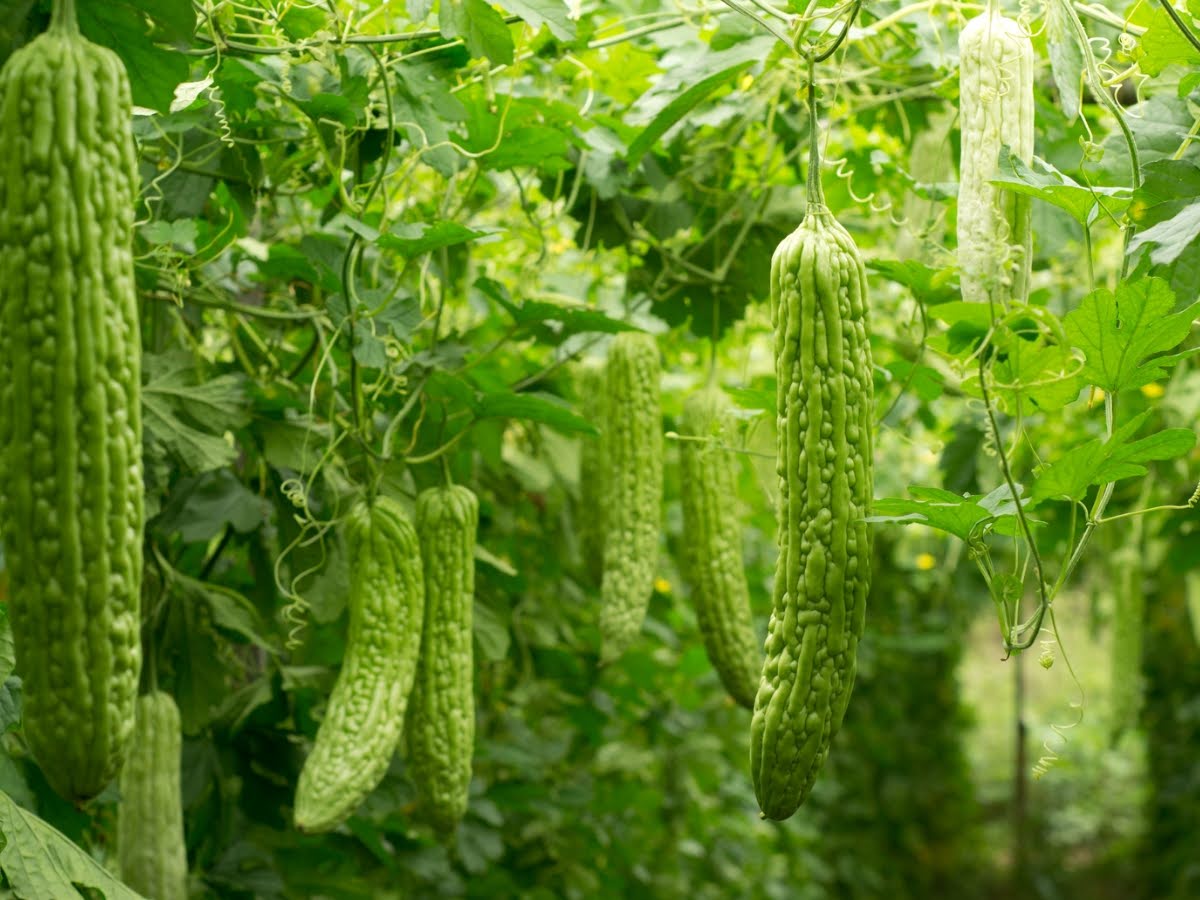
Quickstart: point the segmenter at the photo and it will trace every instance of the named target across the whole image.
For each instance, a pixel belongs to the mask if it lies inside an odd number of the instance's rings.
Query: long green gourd
[[[117,847],[120,878],[131,888],[152,900],[187,900],[187,862],[181,792],[181,733],[180,714],[173,698],[165,692],[156,691],[137,698],[133,739],[119,779],[120,802],[118,808]]]
[[[372,506],[360,501],[351,512],[346,523],[347,562],[351,577],[348,601],[349,627],[344,660],[313,747],[299,777],[293,813],[297,827],[310,833],[330,830],[345,820],[384,776],[401,735],[408,698],[413,685],[421,639],[425,596],[420,548],[415,529],[404,510],[388,497],[378,497]]]
[[[76,802],[96,795],[118,774],[133,724],[140,666],[140,598],[143,516],[140,389],[140,339],[132,254],[132,229],[138,181],[128,80],[118,56],[79,35],[71,0],[58,0],[48,31],[11,55],[0,74],[0,492],[10,609],[18,668],[24,684],[24,733],[33,754],[55,791]]]
[[[601,660],[608,663],[618,658],[636,638],[643,624],[655,577],[661,517],[663,464],[659,356],[655,340],[642,332],[622,332],[613,340],[606,367],[605,392],[606,453],[604,555],[599,625],[602,639]]]
[[[1001,15],[986,12],[967,23],[960,35],[960,122],[961,138],[960,179],[957,219],[958,255],[962,295],[966,301],[1002,303],[1027,300],[1032,257],[1031,198],[995,187],[989,182],[995,177],[1002,146],[1007,145],[1013,155],[1026,164],[1031,163],[1034,143],[1033,52],[1031,40],[1019,24]]]
[[[855,243],[826,207],[821,186],[815,97],[810,86],[811,146],[807,209],[801,225],[778,246],[772,259],[771,290],[776,352],[779,497],[777,523],[778,558],[763,669],[752,716],[750,763],[757,799],[766,818],[786,819],[806,800],[844,716],[854,682],[857,644],[863,630],[871,567],[869,530],[865,521],[872,496],[873,391],[865,272]]]
[[[604,409],[605,387],[605,369],[599,362],[584,362],[575,369],[575,388],[582,416],[599,429],[601,434],[595,436],[585,435],[581,437],[579,467],[579,514],[576,519],[576,527],[587,572],[593,583],[600,584],[603,573],[604,513],[607,502],[605,491],[606,466]]]
[[[680,492],[683,517],[683,571],[691,592],[707,654],[731,697],[746,708],[753,708],[761,666],[761,645],[754,632],[742,548],[742,530],[738,515],[737,472],[734,456],[720,444],[731,428],[730,410],[723,393],[717,387],[707,387],[690,395],[684,403],[678,429],[685,440],[680,441]]]
[[[438,832],[451,832],[467,810],[475,732],[473,644],[474,553],[478,520],[478,500],[472,491],[462,485],[426,489],[417,500],[416,526],[423,560],[426,598],[420,658],[410,703],[406,731],[409,764],[426,813]]]
[[[1142,701],[1142,660],[1144,640],[1145,597],[1143,585],[1143,549],[1139,541],[1132,541],[1114,554],[1111,561],[1114,610],[1112,622],[1110,679],[1111,711],[1111,730],[1115,737],[1130,727],[1136,727]],[[1134,528],[1135,533],[1142,529]]]

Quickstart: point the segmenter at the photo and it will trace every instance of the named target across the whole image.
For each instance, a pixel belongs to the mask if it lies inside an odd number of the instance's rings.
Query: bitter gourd
[[[1131,542],[1129,546],[1121,548],[1112,557],[1112,589],[1114,606],[1111,641],[1111,717],[1113,734],[1118,735],[1128,727],[1136,726],[1142,700],[1142,660],[1144,637],[1145,596],[1143,586],[1142,549],[1139,542]]]
[[[755,701],[751,729],[751,771],[762,814],[773,819],[787,819],[807,798],[845,713],[854,681],[857,645],[863,629],[870,576],[870,537],[866,521],[872,494],[872,376],[865,275],[861,258],[851,237],[826,208],[820,182],[815,100],[810,89],[810,114],[813,124],[806,214],[798,228],[780,243],[772,259],[771,286],[776,355],[779,495],[777,523],[778,558],[762,675]]]
[[[426,601],[419,663],[410,703],[406,731],[409,765],[429,819],[439,832],[451,832],[467,810],[475,730],[473,687],[473,640],[474,552],[478,519],[478,500],[472,491],[462,485],[428,489],[418,497],[416,519],[424,567]]]
[[[613,340],[606,367],[604,420],[608,427],[606,443],[606,510],[604,528],[604,557],[599,624],[602,638],[601,660],[607,662],[617,659],[639,634],[653,588],[661,520],[662,470],[662,438],[660,396],[660,364],[657,346],[650,334],[624,331]]]
[[[683,570],[690,587],[707,653],[729,694],[742,705],[752,709],[759,681],[761,655],[751,618],[749,591],[743,562],[741,528],[738,518],[735,457],[719,444],[731,430],[730,410],[721,390],[709,386],[689,396],[684,403],[680,423],[680,492],[683,516]]]
[[[346,551],[351,580],[348,599],[349,625],[344,660],[311,752],[299,777],[293,815],[298,828],[309,832],[329,831],[348,817],[385,774],[402,732],[406,704],[413,684],[420,645],[424,605],[424,585],[419,543],[414,527],[402,507],[388,497],[378,497],[372,505],[360,501],[351,512],[346,523]]]
[[[29,747],[51,785],[65,797],[78,801],[98,794],[119,772],[134,716],[141,661],[140,634],[143,510],[140,390],[140,338],[132,253],[132,229],[138,180],[131,126],[130,86],[117,55],[86,40],[78,33],[71,1],[58,0],[49,30],[12,54],[0,74],[0,390],[0,492],[10,608],[18,668],[24,682],[24,730]]]
[[[603,571],[604,512],[607,504],[604,481],[606,468],[604,409],[605,385],[604,367],[597,363],[582,363],[576,370],[575,385],[582,416],[599,429],[600,435],[585,435],[581,437],[579,468],[579,515],[576,522],[582,554],[587,572],[593,583],[600,583]]]
[[[961,138],[960,179],[957,219],[958,255],[962,295],[966,301],[1002,303],[1027,300],[1032,251],[1031,198],[995,187],[989,182],[995,177],[1002,145],[1007,145],[1013,155],[1028,165],[1033,155],[1033,52],[1031,40],[1018,23],[1001,15],[985,13],[969,21],[960,34],[960,120]]]
[[[137,698],[134,734],[119,780],[120,800],[118,808],[117,845],[120,878],[132,889],[152,900],[187,900],[187,862],[181,792],[181,728],[179,711],[172,697],[164,692],[156,691]]]

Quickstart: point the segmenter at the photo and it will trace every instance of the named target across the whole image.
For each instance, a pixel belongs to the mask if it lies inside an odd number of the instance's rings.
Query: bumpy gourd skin
[[[417,529],[424,565],[426,601],[420,659],[410,703],[406,731],[409,763],[429,821],[442,833],[452,831],[468,807],[475,730],[472,610],[474,591],[474,553],[478,520],[478,500],[468,488],[459,485],[424,490],[417,501]]]
[[[657,346],[652,336],[638,332],[623,332],[614,339],[608,358],[605,383],[607,440],[604,559],[599,623],[602,639],[601,660],[606,663],[618,658],[639,634],[652,591],[656,568],[660,527],[663,461],[660,392],[660,364]]]
[[[120,796],[117,827],[119,872],[122,880],[141,895],[154,900],[187,900],[187,863],[181,792],[181,730],[179,709],[169,694],[157,691],[137,698],[134,734],[119,780]]]
[[[412,689],[420,645],[425,599],[420,550],[415,530],[403,508],[387,497],[378,497],[372,507],[360,502],[352,511],[346,523],[346,551],[351,580],[348,602],[349,628],[344,660],[311,752],[300,775],[293,814],[298,828],[311,832],[329,831],[346,819],[385,775],[402,732],[407,700]]]
[[[588,575],[596,585],[602,581],[603,569],[604,513],[607,501],[605,490],[606,461],[604,412],[605,404],[605,373],[603,365],[585,362],[576,369],[575,386],[583,417],[600,430],[600,435],[585,435],[581,437],[579,469],[579,513],[575,522]]]
[[[983,14],[969,21],[960,34],[960,105],[961,153],[957,221],[958,255],[962,295],[966,301],[1002,303],[1027,300],[1031,263],[1032,241],[1030,198],[992,186],[1002,145],[1027,164],[1031,162],[1034,146],[1033,50],[1030,39],[1018,23],[1004,16]]]
[[[731,697],[745,707],[752,708],[758,687],[761,663],[760,645],[753,628],[741,540],[741,526],[738,519],[735,457],[718,443],[729,427],[729,408],[720,389],[708,387],[686,398],[679,424],[681,435],[706,439],[680,441],[680,492],[682,505],[684,573],[690,587],[707,653]]]
[[[24,732],[34,757],[57,792],[77,802],[96,795],[117,775],[133,724],[141,657],[139,628],[143,516],[140,396],[140,342],[131,245],[137,178],[128,79],[117,56],[79,36],[70,4],[57,4],[51,29],[11,56],[0,73],[0,496],[11,615],[18,669],[24,684]]]
[[[803,223],[778,246],[772,261],[771,283],[776,339],[779,498],[777,542],[779,549],[765,659],[751,725],[751,771],[762,814],[773,819],[787,819],[806,800],[843,718],[854,682],[857,644],[863,630],[870,573],[870,537],[866,523],[872,492],[872,383],[864,268],[852,239],[821,203],[811,201]]]

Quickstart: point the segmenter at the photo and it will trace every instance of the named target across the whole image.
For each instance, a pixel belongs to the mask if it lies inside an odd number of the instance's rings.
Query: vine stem
[[[1115,485],[1112,481],[1103,486],[1094,503],[1083,532],[1067,563],[1064,567],[1054,586],[1052,596],[1056,595],[1075,569],[1098,524],[1102,519],[1103,513],[1113,493]],[[1113,434],[1115,423],[1115,400],[1112,394],[1105,392],[1105,403],[1106,428],[1109,438]]]
[[[78,26],[75,5],[75,0],[55,0],[52,11],[50,28],[54,30],[71,34],[78,34]]]
[[[810,58],[810,63],[820,63],[830,58],[839,48],[846,39],[862,5],[862,0],[855,0],[843,24],[842,29],[829,48]]]
[[[1005,647],[1007,651],[1027,649],[1033,642],[1040,630],[1042,620],[1049,607],[1050,600],[1047,596],[1041,558],[1021,502],[1020,496],[1005,453],[998,423],[986,384],[986,367],[985,356],[981,353],[979,357],[979,374],[981,394],[996,446],[1004,479],[1015,506],[1017,518],[1023,535],[1028,545],[1035,571],[1039,601],[1038,608],[1031,620],[1015,627],[1011,635],[1005,634]],[[1032,628],[1032,637],[1025,643],[1012,640],[1020,634]]]

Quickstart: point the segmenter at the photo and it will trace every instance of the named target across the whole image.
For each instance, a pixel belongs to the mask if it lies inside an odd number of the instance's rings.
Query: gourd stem
[[[855,0],[844,22],[840,32],[831,45],[820,53],[810,57],[810,63],[819,63],[828,59],[836,52],[847,37],[849,31],[853,24],[862,5],[862,0]]]
[[[52,11],[50,30],[72,34],[78,34],[78,26],[75,7],[75,0],[55,0]]]
[[[820,170],[819,127],[815,83],[815,64],[811,58],[809,64],[808,93],[807,97],[810,129],[810,144],[809,167],[807,183],[807,205],[809,209],[824,207],[825,203],[821,181]]]

